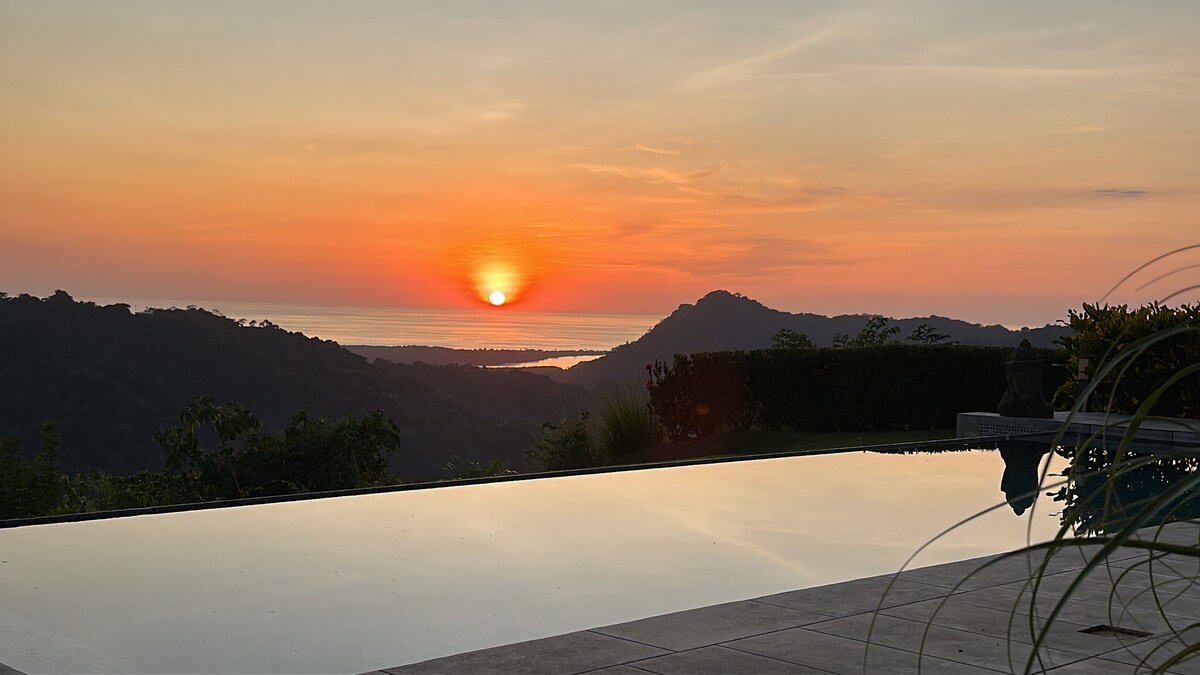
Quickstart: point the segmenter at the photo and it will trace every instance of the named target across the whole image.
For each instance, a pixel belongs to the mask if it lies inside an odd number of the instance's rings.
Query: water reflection
[[[1058,510],[1060,523],[1079,536],[1111,534],[1136,520],[1136,527],[1146,527],[1200,516],[1200,449],[1161,445],[1154,449],[1118,451],[1119,444],[1093,446],[1053,445],[1049,436],[997,441],[994,446],[1005,463],[999,487],[1013,512],[1019,516],[1032,507],[1041,491],[1046,490],[1060,506]],[[1063,469],[1051,473],[1042,481],[1043,460],[1052,449]]]
[[[1034,441],[1026,440],[1006,440],[998,443],[998,448],[1005,466],[1001,481],[1001,488],[1006,500],[1016,515],[1020,516],[1033,505],[1040,490],[1040,470],[1041,460],[1050,450],[1049,444],[1043,440]]]
[[[1062,474],[1068,480],[1054,495],[1054,500],[1063,504],[1061,521],[1078,535],[1113,533],[1132,523],[1136,526],[1152,526],[1174,521],[1200,517],[1200,496],[1197,492],[1197,484],[1200,479],[1200,457],[1195,449],[1165,447],[1158,451],[1120,452],[1116,446],[1086,448],[1060,447],[1055,452],[1069,462]]]

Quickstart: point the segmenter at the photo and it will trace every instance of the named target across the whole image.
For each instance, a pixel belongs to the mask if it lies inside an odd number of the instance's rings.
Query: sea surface
[[[472,310],[359,307],[248,302],[142,299],[83,298],[101,304],[126,303],[135,312],[151,308],[184,308],[193,306],[217,312],[229,318],[256,321],[267,319],[287,330],[334,341],[346,345],[423,345],[467,349],[491,349],[605,350],[638,339],[662,318],[658,315],[529,312],[504,308],[481,308]]]

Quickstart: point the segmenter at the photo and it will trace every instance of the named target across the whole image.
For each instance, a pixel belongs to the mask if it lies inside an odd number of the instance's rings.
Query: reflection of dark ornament
[[[1018,516],[1024,513],[1035,502],[1039,488],[1039,464],[1041,457],[1049,451],[1049,446],[1044,442],[1006,440],[999,443],[999,451],[1005,463],[1005,467],[1000,486],[1005,495],[1006,500]]]
[[[1007,389],[997,409],[1001,416],[1010,417],[1052,418],[1054,413],[1053,406],[1044,399],[1042,391],[1042,374],[1043,364],[1027,339],[1023,339],[1020,344],[1014,351],[1005,366],[1007,385]]]

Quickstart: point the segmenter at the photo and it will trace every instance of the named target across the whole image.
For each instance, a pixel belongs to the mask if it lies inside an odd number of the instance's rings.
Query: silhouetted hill
[[[610,382],[643,382],[646,378],[645,365],[658,360],[669,360],[678,353],[760,349],[770,347],[772,337],[784,328],[808,335],[817,346],[832,346],[835,334],[857,335],[871,317],[867,315],[844,315],[829,317],[807,313],[792,314],[769,308],[754,300],[740,295],[719,290],[709,293],[694,304],[683,304],[638,340],[617,347],[601,358],[576,365],[563,373],[561,380],[589,386]],[[897,338],[901,340],[921,324],[926,323],[962,344],[1016,346],[1023,337],[1029,339],[1034,346],[1051,347],[1054,339],[1070,332],[1064,325],[1014,331],[998,325],[985,326],[945,317],[931,316],[888,321],[890,325],[901,327]]]
[[[528,372],[452,366],[400,365],[384,361],[373,363],[334,344],[270,325],[252,327],[202,310],[151,310],[133,315],[126,305],[101,306],[75,302],[61,291],[43,300],[27,295],[0,298],[0,435],[20,434],[31,451],[42,421],[57,422],[63,434],[63,461],[68,469],[100,468],[119,472],[161,467],[154,432],[177,421],[177,414],[195,396],[208,396],[219,402],[238,401],[256,414],[267,429],[278,430],[298,411],[329,418],[381,409],[401,427],[402,443],[391,464],[402,478],[441,477],[441,463],[453,454],[488,460],[504,457],[519,463],[541,423],[586,408],[587,392]]]

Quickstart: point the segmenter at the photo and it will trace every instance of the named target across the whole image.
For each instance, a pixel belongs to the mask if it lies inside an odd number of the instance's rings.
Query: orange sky
[[[1000,3],[918,2],[880,8],[874,3],[558,3],[224,2],[9,2],[0,6],[0,289],[9,293],[66,290],[77,296],[219,299],[486,309],[487,269],[505,269],[511,306],[534,310],[664,312],[720,287],[789,311],[939,314],[1006,324],[1042,324],[1103,293],[1120,276],[1160,252],[1200,241],[1200,47],[1194,38],[1200,7],[1193,3]]]

